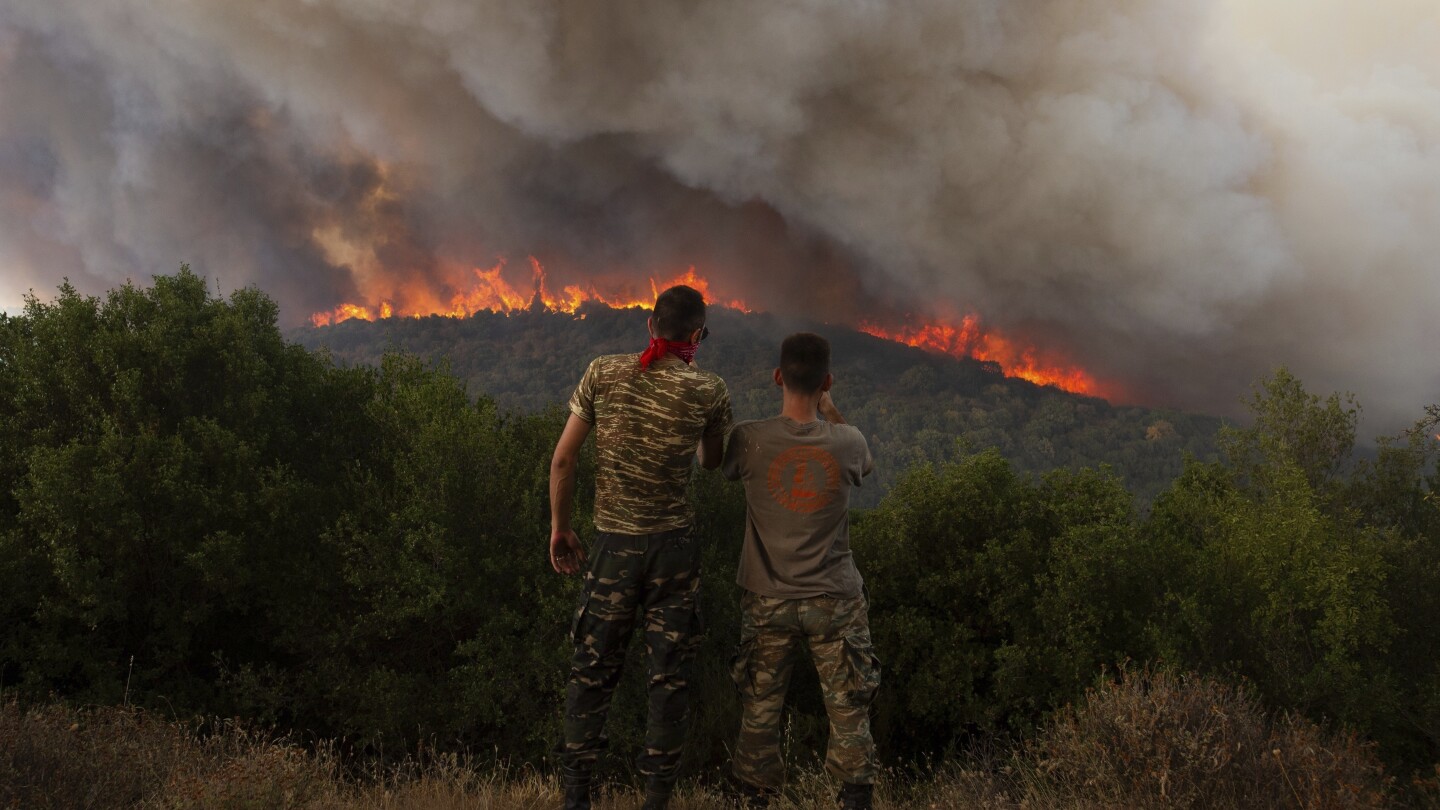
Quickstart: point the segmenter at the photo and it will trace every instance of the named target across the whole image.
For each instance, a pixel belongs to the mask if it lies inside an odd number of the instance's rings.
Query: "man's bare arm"
[[[587,555],[571,525],[579,453],[591,429],[591,423],[571,413],[552,457],[549,483],[552,525],[550,540],[550,560],[555,571],[565,574],[578,573]]]
[[[818,408],[821,415],[828,421],[835,424],[847,424],[847,423],[833,401],[829,392],[827,391],[822,393]]]
[[[717,469],[723,461],[723,435],[716,434],[703,437],[697,449],[697,455],[700,466],[704,469]]]

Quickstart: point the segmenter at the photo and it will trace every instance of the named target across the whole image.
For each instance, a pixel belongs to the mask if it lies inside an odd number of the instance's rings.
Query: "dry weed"
[[[1297,716],[1273,720],[1247,692],[1211,678],[1175,674],[1159,669],[1123,672],[1119,680],[1091,690],[1080,705],[1063,711],[1025,752],[1032,769],[1026,776],[1033,790],[1069,806],[1197,808],[1379,808],[1387,805],[1388,783],[1373,748],[1350,733],[1330,733]]]
[[[1064,711],[1031,742],[1010,755],[953,765],[934,776],[915,778],[888,772],[879,785],[876,805],[881,810],[922,809],[1018,810],[1022,808],[1300,808],[1322,810],[1400,806],[1370,746],[1349,734],[1332,734],[1303,719],[1270,716],[1244,691],[1207,678],[1143,669],[1091,690],[1080,704]],[[56,705],[27,708],[0,702],[0,808],[196,808],[287,808],[321,810],[548,810],[562,804],[556,779],[534,771],[477,764],[457,755],[429,754],[359,776],[347,773],[338,754],[326,747],[308,748],[228,722],[204,726],[167,721],[134,709],[77,709]],[[835,783],[823,773],[797,773],[773,810],[834,808]],[[686,784],[671,803],[674,810],[719,810],[735,806],[724,789]],[[595,804],[596,810],[639,810],[642,793],[627,786],[605,786]],[[1417,779],[1404,799],[1413,807],[1440,809],[1440,771],[1431,779]]]

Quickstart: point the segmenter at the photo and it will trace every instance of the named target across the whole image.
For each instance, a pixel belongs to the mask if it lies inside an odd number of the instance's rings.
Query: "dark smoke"
[[[254,283],[279,298],[289,323],[340,303],[423,288],[445,298],[472,267],[536,255],[562,283],[593,274],[661,276],[694,264],[726,290],[766,309],[850,322],[878,313],[952,317],[975,311],[996,329],[1069,352],[1080,365],[1150,401],[1230,412],[1250,381],[1285,363],[1314,389],[1357,391],[1378,429],[1403,426],[1440,392],[1432,348],[1440,343],[1440,63],[1430,47],[1440,14],[1413,0],[1384,0],[1357,11],[1340,2],[1129,0],[845,2],[476,2],[472,0],[251,0],[0,0],[0,305],[11,309],[28,287],[44,295],[64,276],[91,293],[188,262],[225,289]]]

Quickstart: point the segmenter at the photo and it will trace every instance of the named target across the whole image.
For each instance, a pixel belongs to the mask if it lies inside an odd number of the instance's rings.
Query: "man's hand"
[[[576,533],[571,528],[557,531],[552,530],[550,542],[550,561],[555,571],[562,574],[575,574],[580,572],[582,563],[586,560],[586,554]]]

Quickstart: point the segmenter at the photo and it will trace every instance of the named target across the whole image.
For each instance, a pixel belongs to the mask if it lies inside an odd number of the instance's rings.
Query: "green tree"
[[[857,528],[854,547],[872,599],[872,624],[879,654],[887,662],[879,726],[892,746],[911,753],[938,750],[957,743],[965,731],[1025,727],[1043,713],[1079,693],[1101,667],[1145,654],[1145,623],[1160,595],[1162,560],[1144,546],[1137,530],[1132,499],[1115,478],[1103,472],[1056,473],[1039,482],[1017,473],[993,450],[948,465],[913,469]]]
[[[1275,705],[1355,725],[1383,741],[1394,761],[1415,762],[1435,752],[1435,646],[1425,630],[1436,618],[1435,537],[1426,537],[1414,506],[1422,501],[1418,454],[1412,449],[1385,447],[1374,464],[1360,465],[1343,477],[1353,439],[1355,409],[1343,407],[1337,395],[1323,401],[1305,391],[1299,381],[1283,370],[1262,384],[1253,404],[1254,426],[1223,432],[1229,464],[1193,463],[1158,500],[1144,530],[1151,543],[1172,548],[1176,566],[1165,615],[1158,618],[1161,653],[1185,667],[1244,675]]]
[[[2,557],[23,561],[16,567],[31,578],[18,587],[27,602],[7,607],[17,624],[8,638],[18,679],[33,686],[60,686],[91,699],[118,700],[127,681],[141,688],[163,682],[169,695],[188,701],[212,691],[211,652],[224,646],[262,643],[239,618],[249,611],[243,588],[212,579],[212,561],[218,556],[262,550],[297,515],[314,511],[287,482],[301,471],[325,477],[312,461],[325,458],[333,432],[313,429],[327,406],[326,367],[306,350],[285,344],[275,327],[275,304],[253,289],[238,291],[227,302],[210,297],[202,280],[184,268],[174,277],[160,277],[148,291],[127,284],[102,300],[80,296],[67,284],[52,304],[29,299],[23,316],[6,322],[0,418],[7,439],[2,466],[12,473]]]
[[[1224,427],[1219,432],[1220,446],[1232,466],[1243,473],[1260,475],[1255,484],[1263,485],[1263,471],[1281,466],[1293,467],[1302,473],[1312,490],[1321,495],[1329,495],[1353,450],[1359,409],[1351,395],[1332,394],[1323,400],[1305,390],[1301,381],[1282,366],[1272,376],[1261,381],[1248,404],[1254,422],[1250,428]]]

